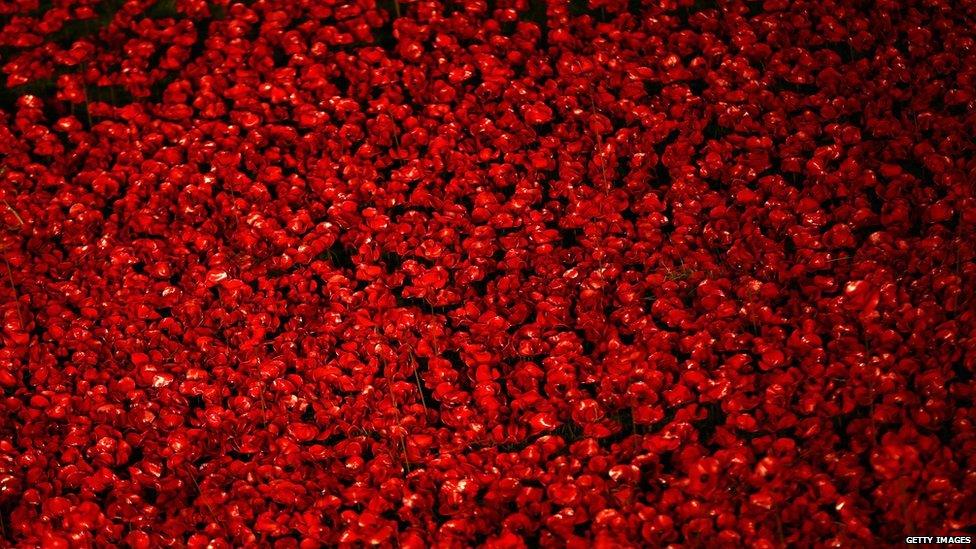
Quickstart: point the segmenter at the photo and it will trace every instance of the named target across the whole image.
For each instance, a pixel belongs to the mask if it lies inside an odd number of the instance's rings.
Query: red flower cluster
[[[0,250],[0,542],[28,546],[228,547],[241,545],[522,546],[867,546],[918,534],[962,535],[976,520],[976,384],[976,5],[944,0],[643,0],[258,0],[230,3],[226,0],[5,0],[0,3]]]

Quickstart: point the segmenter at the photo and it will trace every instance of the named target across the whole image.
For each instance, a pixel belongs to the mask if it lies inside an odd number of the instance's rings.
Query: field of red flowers
[[[377,545],[385,547],[857,547],[896,543],[914,535],[970,535],[976,517],[976,2],[965,0],[0,0],[0,545],[31,547],[300,547]]]

